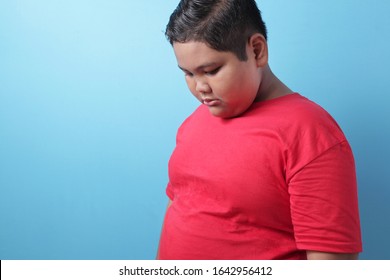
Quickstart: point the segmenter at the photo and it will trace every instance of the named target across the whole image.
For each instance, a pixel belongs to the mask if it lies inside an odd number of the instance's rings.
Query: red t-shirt
[[[212,116],[206,106],[202,105],[186,120],[178,130],[176,147],[169,162],[169,182],[166,193],[172,201],[165,218],[160,244],[159,259],[306,259],[305,250],[345,253],[356,253],[362,251],[354,160],[350,147],[342,131],[330,115],[319,106],[298,94],[291,94],[286,96],[253,104],[250,109],[238,118],[223,119]]]

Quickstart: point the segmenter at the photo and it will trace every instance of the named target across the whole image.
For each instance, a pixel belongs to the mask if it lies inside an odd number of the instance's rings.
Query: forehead
[[[197,68],[203,65],[206,65],[219,63],[223,63],[229,60],[235,59],[235,55],[230,52],[226,52],[218,51],[209,47],[208,45],[202,42],[191,41],[184,43],[179,43],[177,42],[173,44],[174,51],[179,67],[187,69]]]

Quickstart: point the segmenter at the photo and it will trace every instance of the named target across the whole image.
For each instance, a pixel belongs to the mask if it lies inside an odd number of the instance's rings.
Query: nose
[[[211,91],[211,89],[208,83],[203,79],[197,79],[196,82],[196,91],[200,93],[210,93]]]

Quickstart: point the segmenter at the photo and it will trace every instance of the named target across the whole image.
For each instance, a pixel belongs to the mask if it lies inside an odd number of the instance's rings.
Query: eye
[[[218,67],[210,71],[205,71],[205,74],[208,75],[212,76],[218,73],[221,68],[222,67]]]
[[[193,74],[191,72],[187,71],[183,71],[185,76],[188,77],[193,77]]]

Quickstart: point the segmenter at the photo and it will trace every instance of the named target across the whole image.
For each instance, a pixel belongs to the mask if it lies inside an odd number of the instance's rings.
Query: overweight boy
[[[268,65],[267,31],[256,2],[252,0],[182,0],[171,16],[165,33],[173,47],[179,68],[183,71],[189,90],[202,103],[184,122],[178,130],[176,147],[169,161],[169,182],[166,190],[169,202],[162,230],[157,259],[356,259],[362,248],[354,161],[351,149],[341,129],[330,115],[319,106],[290,89],[275,76]]]

